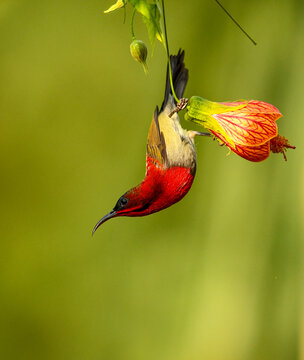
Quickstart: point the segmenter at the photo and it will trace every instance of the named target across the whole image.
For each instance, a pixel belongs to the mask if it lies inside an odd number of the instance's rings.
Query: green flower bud
[[[130,51],[133,58],[137,61],[143,65],[145,73],[147,74],[148,69],[147,68],[146,60],[147,56],[147,48],[144,42],[140,40],[133,40],[133,41],[130,45]]]

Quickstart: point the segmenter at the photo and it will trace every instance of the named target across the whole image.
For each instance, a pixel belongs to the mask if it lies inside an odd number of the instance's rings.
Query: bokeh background
[[[304,4],[302,0],[231,0],[222,2],[254,38],[259,45],[254,47],[212,0],[166,1],[169,38],[171,52],[184,48],[190,75],[186,96],[197,95],[213,100],[259,99],[275,104],[285,116],[279,120],[280,133],[298,148],[287,153],[288,163],[279,155],[273,155],[263,163],[254,164],[237,157],[207,138],[197,138],[198,169],[194,185],[185,199],[167,210],[144,218],[119,218],[108,222],[91,238],[91,231],[96,222],[112,208],[120,195],[140,182],[144,175],[146,136],[155,106],[161,104],[164,91],[166,60],[162,46],[157,42],[153,57],[148,59],[149,73],[148,77],[129,54],[130,32],[130,7],[123,25],[123,10],[106,15],[102,12],[115,1],[52,0],[1,0],[0,5],[0,161],[1,165],[0,292],[0,359],[147,360],[283,360],[304,359],[304,338],[301,263],[303,248],[304,174],[303,123],[304,103]],[[135,21],[136,36],[148,42],[145,28],[138,16]]]

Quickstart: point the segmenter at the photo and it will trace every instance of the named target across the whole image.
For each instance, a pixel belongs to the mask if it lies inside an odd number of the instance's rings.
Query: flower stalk
[[[166,23],[165,11],[164,0],[162,0],[162,4],[163,20],[165,36],[165,42],[164,44],[167,55],[169,70],[170,84],[173,96],[177,103],[179,102],[179,100],[175,92],[173,83],[172,74],[172,70],[171,65],[169,48],[167,32]]]

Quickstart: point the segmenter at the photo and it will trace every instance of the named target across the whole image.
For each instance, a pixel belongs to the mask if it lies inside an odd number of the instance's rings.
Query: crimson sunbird
[[[170,85],[169,68],[167,66],[167,75],[165,92],[165,96],[160,110],[156,106],[148,135],[146,159],[146,172],[144,180],[137,186],[124,193],[118,200],[114,208],[97,223],[93,230],[93,234],[101,224],[112,218],[120,216],[129,216],[131,217],[148,215],[157,212],[166,208],[181,200],[189,191],[193,182],[196,170],[196,153],[194,145],[194,135],[207,135],[193,131],[187,131],[181,127],[179,117],[177,113],[172,114],[176,108],[177,103],[175,102]],[[181,100],[188,80],[188,69],[185,68],[184,61],[184,51],[180,50],[176,56],[170,56],[173,85],[176,95]]]

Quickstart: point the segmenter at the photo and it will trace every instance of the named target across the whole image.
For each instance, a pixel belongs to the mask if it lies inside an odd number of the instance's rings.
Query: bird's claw
[[[211,136],[211,134],[207,132],[201,132],[190,130],[187,132],[189,137],[193,140],[195,136]]]
[[[188,99],[186,98],[181,98],[178,104],[177,105],[177,110],[178,108],[177,112],[178,111],[185,109],[188,103]]]
[[[195,135],[202,136],[211,136],[211,134],[207,132],[201,132],[195,131]]]
[[[168,115],[170,118],[176,113],[186,108],[186,107],[188,103],[188,99],[186,98],[181,98],[178,103],[175,109]]]

